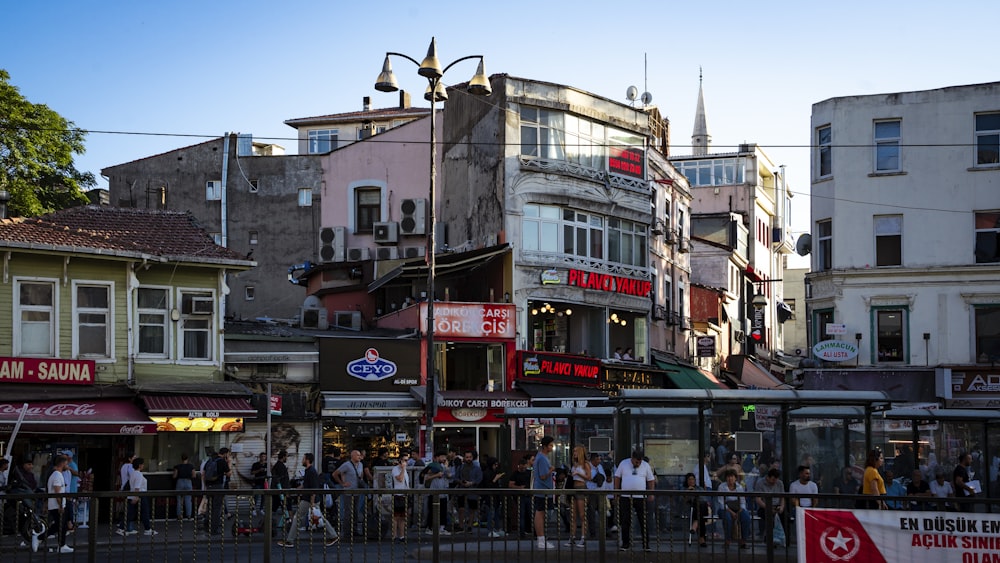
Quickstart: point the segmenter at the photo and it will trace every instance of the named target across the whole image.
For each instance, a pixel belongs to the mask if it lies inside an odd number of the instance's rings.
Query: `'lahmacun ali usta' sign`
[[[813,352],[816,357],[822,360],[836,362],[851,360],[858,356],[858,348],[850,342],[834,340],[828,340],[817,343],[813,348]]]

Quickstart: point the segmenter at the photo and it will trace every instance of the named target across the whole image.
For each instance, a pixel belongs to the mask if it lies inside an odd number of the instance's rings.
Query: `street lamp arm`
[[[402,53],[394,52],[387,52],[385,56],[396,56],[404,58],[412,62],[419,67],[420,66],[420,62],[409,56]]]
[[[446,73],[448,70],[456,64],[465,60],[472,59],[477,59],[482,60],[484,56],[480,55],[469,55],[471,56],[466,56],[455,60],[450,63],[442,70],[442,74]]]

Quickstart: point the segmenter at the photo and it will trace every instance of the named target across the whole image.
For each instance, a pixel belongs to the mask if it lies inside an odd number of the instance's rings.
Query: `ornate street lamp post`
[[[432,38],[426,57],[420,62],[402,53],[387,52],[382,71],[376,80],[375,89],[384,92],[396,92],[399,88],[390,63],[390,56],[401,57],[419,66],[417,73],[428,80],[428,85],[424,98],[431,102],[430,123],[430,170],[428,200],[429,209],[426,257],[428,268],[427,282],[426,379],[426,415],[425,458],[434,455],[434,419],[436,400],[436,357],[434,341],[434,316],[436,228],[436,102],[446,101],[448,97],[446,89],[441,79],[450,68],[459,62],[469,59],[480,59],[476,73],[467,85],[467,91],[473,95],[489,96],[492,91],[488,78],[484,71],[483,57],[479,55],[466,56],[455,60],[442,69],[436,53],[436,41]]]

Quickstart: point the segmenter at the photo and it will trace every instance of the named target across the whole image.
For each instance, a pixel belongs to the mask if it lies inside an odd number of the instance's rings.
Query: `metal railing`
[[[638,498],[625,499],[608,490],[572,490],[583,511],[578,519],[573,516],[575,501],[568,498],[568,491],[558,491],[545,497],[542,522],[547,544],[543,550],[534,534],[534,490],[499,489],[432,490],[420,488],[403,491],[387,489],[327,490],[224,490],[192,491],[193,506],[204,508],[192,518],[177,518],[177,491],[76,493],[54,496],[72,503],[87,503],[86,517],[60,543],[58,528],[45,506],[50,497],[44,494],[8,494],[0,497],[3,513],[0,548],[4,561],[116,562],[303,561],[435,561],[572,561],[604,562],[664,560],[677,561],[796,561],[795,523],[790,494],[740,493],[750,513],[733,519],[722,516],[721,493],[709,491],[654,490]],[[316,522],[294,521],[298,495],[316,493],[322,512],[339,535],[335,543]],[[997,512],[997,501],[975,498],[969,500],[947,499],[946,511]],[[784,541],[775,543],[765,522],[775,521],[770,502],[783,498],[788,508],[781,517]],[[854,509],[856,501],[871,498],[854,495],[818,495],[812,498],[822,506]],[[32,551],[31,513],[45,517],[48,529]],[[405,508],[402,537],[393,537],[393,517]],[[936,499],[921,498],[917,509],[937,510]],[[293,547],[281,546],[294,524],[298,529]],[[884,497],[891,502],[912,502],[913,498]],[[764,499],[765,506],[758,512],[755,498]],[[61,543],[74,551],[60,554]],[[148,513],[150,534],[143,522]],[[139,497],[135,504],[125,496]]]

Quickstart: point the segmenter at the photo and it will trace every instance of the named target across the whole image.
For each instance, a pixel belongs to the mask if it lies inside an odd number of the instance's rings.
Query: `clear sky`
[[[87,153],[77,158],[77,168],[95,173],[99,187],[108,187],[100,169],[238,131],[295,151],[294,130],[283,123],[286,119],[361,110],[363,96],[371,96],[375,107],[393,106],[399,98],[372,89],[386,51],[400,51],[420,60],[434,35],[443,64],[472,53],[485,55],[487,74],[502,73],[574,86],[624,103],[628,85],[652,93],[653,103],[670,119],[674,154],[688,154],[698,88],[699,67],[703,68],[708,123],[715,151],[724,152],[743,142],[758,142],[776,164],[785,164],[795,198],[793,225],[796,231],[808,230],[809,153],[811,104],[833,97],[928,89],[998,80],[1000,67],[993,54],[1000,4],[995,0],[880,2],[728,1],[571,2],[367,1],[178,0],[171,2],[72,0],[10,1],[0,11],[0,65],[28,100],[47,105],[90,133],[86,139]],[[421,103],[426,83],[407,62],[393,61],[402,88],[412,91],[414,103]],[[474,60],[459,64],[444,77],[449,84],[465,81],[475,72]]]

